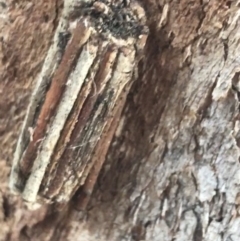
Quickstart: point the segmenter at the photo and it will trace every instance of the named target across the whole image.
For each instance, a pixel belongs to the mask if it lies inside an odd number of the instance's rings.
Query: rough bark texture
[[[1,65],[0,100],[1,191],[0,200],[2,207],[0,213],[0,240],[90,240],[158,240],[197,241],[204,240],[215,241],[240,239],[240,219],[239,214],[240,194],[240,182],[239,145],[240,141],[239,104],[240,45],[239,40],[240,14],[238,1],[212,0],[208,1],[183,0],[179,1],[146,0],[142,2],[147,14],[150,32],[143,58],[139,64],[139,77],[132,87],[117,131],[87,210],[83,213],[74,210],[71,203],[63,211],[57,211],[50,205],[34,211],[28,211],[18,196],[11,195],[7,187],[9,171],[16,142],[34,81],[39,72],[59,19],[62,7],[62,1],[11,1],[0,4]]]

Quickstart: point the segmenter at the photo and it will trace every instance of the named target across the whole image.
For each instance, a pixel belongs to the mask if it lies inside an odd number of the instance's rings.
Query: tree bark
[[[34,211],[29,210],[19,196],[14,196],[8,189],[8,181],[14,151],[31,93],[38,75],[41,69],[62,14],[63,2],[59,0],[51,1],[40,0],[31,2],[14,0],[0,3],[1,62],[0,67],[1,76],[0,89],[2,93],[0,97],[0,111],[1,181],[0,240],[42,240],[46,241],[63,240],[136,240],[163,240],[192,241],[240,240],[239,196],[240,188],[239,140],[240,136],[239,107],[240,86],[239,81],[240,66],[239,21],[239,1],[212,0],[208,1],[160,1],[142,0],[142,4],[146,12],[149,35],[142,56],[139,60],[137,78],[132,85],[117,128],[105,161],[86,210],[77,212],[71,200],[63,210],[56,210],[53,205],[44,205]]]

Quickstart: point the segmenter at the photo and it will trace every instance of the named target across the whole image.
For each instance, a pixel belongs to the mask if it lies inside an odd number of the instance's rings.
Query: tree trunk
[[[43,241],[66,240],[92,241],[99,240],[152,240],[201,241],[240,240],[240,221],[239,212],[240,196],[239,147],[240,133],[239,110],[240,89],[239,78],[240,73],[239,14],[239,2],[221,0],[199,1],[191,0],[160,1],[143,0],[139,3],[145,8],[149,33],[142,55],[138,60],[137,77],[131,87],[117,128],[89,202],[85,210],[77,211],[71,200],[63,210],[57,210],[53,204],[46,204],[35,210],[28,210],[20,196],[11,194],[8,188],[10,170],[17,141],[35,81],[41,70],[65,6],[61,0],[49,1],[40,0],[31,2],[12,0],[6,2],[0,1],[0,12],[1,58],[0,107],[1,183],[0,240],[39,240]]]

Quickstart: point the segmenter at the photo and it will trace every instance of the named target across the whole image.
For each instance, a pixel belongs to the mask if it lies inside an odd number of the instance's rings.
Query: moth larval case
[[[134,74],[140,53],[144,46],[147,33],[144,29],[146,23],[143,15],[144,11],[135,1],[130,4],[123,0],[115,1],[81,1],[65,1],[63,15],[56,32],[53,44],[50,48],[31,99],[15,153],[10,180],[11,189],[20,191],[24,200],[31,203],[39,202],[50,202],[67,203],[78,189],[82,185],[79,207],[85,206],[87,202],[85,198],[85,193],[91,193],[111,142],[125,102],[128,91],[134,79]],[[109,16],[121,22],[118,28],[114,27],[110,21],[104,22]],[[70,31],[72,38],[61,40],[60,36],[67,36]],[[78,18],[72,19],[72,11],[77,12]],[[128,18],[118,18],[119,14],[127,14]],[[136,17],[134,12],[140,12],[141,18]],[[80,3],[80,10],[73,4]],[[29,130],[33,130],[32,136]]]

